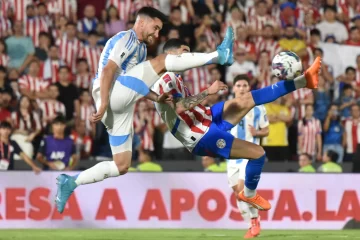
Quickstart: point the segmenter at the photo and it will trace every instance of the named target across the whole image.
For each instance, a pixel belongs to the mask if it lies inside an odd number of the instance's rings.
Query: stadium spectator
[[[163,170],[160,164],[152,162],[152,155],[151,151],[143,150],[145,149],[140,149],[139,151],[139,155],[138,160],[139,158],[139,163],[137,166],[137,170],[141,172],[162,172]]]
[[[12,34],[12,25],[10,20],[3,15],[0,14],[0,38],[5,38]]]
[[[342,167],[336,163],[338,160],[338,155],[335,151],[329,150],[325,152],[322,159],[323,163],[317,170],[318,172],[327,173],[341,173],[342,171]]]
[[[337,153],[339,157],[337,162],[342,162],[344,154],[344,149],[342,145],[343,126],[341,124],[340,119],[340,115],[338,106],[336,104],[332,104],[329,109],[325,120],[323,129],[324,131],[324,142],[323,151],[325,152],[331,149]]]
[[[48,57],[45,61],[41,66],[40,76],[45,80],[50,83],[53,84],[59,81],[59,77],[58,75],[59,69],[61,66],[65,66],[65,62],[59,58],[59,47],[55,45],[49,46]]]
[[[81,54],[80,52],[80,57],[85,58],[87,61],[89,65],[89,70],[92,75],[94,75],[97,71],[101,53],[102,51],[102,47],[96,45],[99,39],[99,37],[96,31],[90,31],[88,34],[87,39],[87,43],[82,50]]]
[[[78,58],[77,61],[77,73],[75,77],[75,83],[74,81],[75,86],[79,88],[80,89],[86,89],[90,90],[90,88],[92,84],[93,76],[90,72],[88,61],[84,58]]]
[[[16,21],[13,26],[14,34],[6,39],[5,41],[8,55],[10,59],[8,66],[12,68],[16,68],[21,74],[24,71],[32,60],[35,52],[33,41],[28,37],[24,36],[23,29],[23,23],[20,21]]]
[[[12,89],[8,81],[7,80],[7,72],[5,67],[0,65],[0,91],[6,91],[12,94]]]
[[[344,24],[336,20],[336,7],[334,6],[325,6],[324,9],[324,19],[318,24],[317,24],[316,28],[320,30],[322,39],[324,41],[329,36],[334,36],[336,42],[342,43],[348,39],[348,32]]]
[[[8,64],[10,59],[9,58],[8,54],[7,56],[7,51],[5,42],[4,40],[0,38],[0,66],[7,67]]]
[[[201,19],[201,22],[199,26],[194,31],[195,40],[198,41],[199,41],[201,36],[204,35],[206,36],[210,49],[214,50],[219,43],[220,41],[220,37],[217,31],[213,31],[211,27],[218,23],[217,22],[213,20],[209,14],[204,14]],[[180,32],[180,36],[182,36],[181,34]]]
[[[220,167],[216,162],[215,158],[207,156],[203,156],[202,159],[202,164],[205,172],[226,172],[226,168]]]
[[[322,60],[321,75],[324,79],[326,83],[326,84],[331,85],[334,83],[334,79],[333,74],[334,73],[333,69],[330,65],[323,61]],[[324,53],[322,49],[320,48],[314,48],[313,51],[313,58],[320,57],[323,59],[324,57]]]
[[[263,88],[268,86],[271,85],[271,75],[272,77],[271,61],[269,55],[270,54],[266,51],[261,51],[259,55],[259,59],[258,64],[256,68],[257,88]]]
[[[274,56],[283,50],[281,48],[276,38],[274,26],[267,23],[266,23],[263,28],[262,33],[262,37],[258,39],[255,43],[256,50],[258,55],[261,51],[265,51],[269,52],[270,57],[272,60]]]
[[[74,142],[76,151],[75,151],[78,158],[79,159],[87,159],[91,156],[93,145],[93,141],[86,128],[86,121],[82,120],[80,120],[75,124],[75,128],[72,132],[70,136],[70,137]]]
[[[131,20],[131,12],[133,8],[133,1],[131,0],[107,0],[106,2],[106,6],[108,9],[111,5],[113,6],[117,9],[120,20],[127,22]]]
[[[0,122],[5,122],[3,121],[11,122],[11,112],[6,108],[6,104],[4,104],[4,94],[1,90],[0,93]]]
[[[227,85],[232,86],[233,79],[238,75],[243,74],[248,74],[251,78],[256,75],[256,70],[255,65],[253,62],[249,61],[246,60],[246,53],[245,49],[238,49],[235,53],[234,59],[235,61],[232,65],[227,68],[226,73],[226,81]]]
[[[153,110],[149,108],[148,103],[147,105],[147,100],[142,100],[137,103],[136,114],[135,112],[134,119],[134,132],[140,136],[142,145],[142,149],[150,152],[154,151],[154,143],[153,139],[154,133],[153,114]]]
[[[32,144],[36,137],[40,134],[42,129],[40,117],[35,111],[32,111],[30,100],[27,96],[23,95],[20,99],[17,107],[15,111],[11,113],[11,119],[13,128],[15,129],[12,136],[12,140],[15,140],[28,156],[33,157],[34,152],[34,148],[33,144]]]
[[[75,146],[73,140],[67,136],[65,134],[66,121],[64,117],[60,115],[55,118],[52,123],[52,135],[45,136],[42,141],[40,147],[39,151],[37,154],[37,160],[43,164],[45,170],[66,170],[64,171],[72,170],[76,167],[78,160],[77,156],[75,152]]]
[[[5,170],[14,170],[14,161],[15,161],[14,157],[15,153],[17,155],[29,165],[36,174],[40,173],[41,169],[37,167],[30,157],[25,153],[24,153],[20,147],[15,141],[11,140],[10,141],[10,137],[12,129],[11,124],[5,121],[0,123],[0,170],[4,171]]]
[[[90,5],[86,5],[84,9],[84,18],[79,20],[77,24],[78,35],[79,39],[84,40],[86,40],[86,36],[89,32],[97,30],[96,29],[98,21],[95,15],[95,8],[94,6],[89,4]]]
[[[76,22],[77,20],[77,1],[75,0],[54,0],[49,2],[48,1],[47,7],[50,14],[54,14],[56,16],[64,16],[68,19],[73,22]]]
[[[109,38],[107,36],[105,30],[105,23],[103,22],[98,22],[97,26],[96,31],[98,34],[99,39],[98,41],[98,45],[103,46],[105,46],[106,43]]]
[[[354,97],[354,93],[353,89],[351,85],[345,84],[343,87],[341,97],[335,102],[339,105],[339,109],[341,113],[341,117],[344,119],[350,117],[351,115],[351,106],[355,105],[356,104],[356,100]]]
[[[312,156],[308,155],[310,154],[303,153],[305,154],[300,154],[299,159],[299,164],[300,168],[299,168],[298,172],[307,173],[315,173],[316,171],[314,167],[312,165]]]
[[[349,34],[349,38],[345,43],[346,45],[353,46],[358,46],[359,48],[360,44],[360,31],[357,27],[353,26],[355,27],[351,27],[349,31],[350,35]]]
[[[44,21],[49,28],[54,26],[53,25],[53,24],[51,16],[48,13],[46,4],[42,2],[41,2],[37,4],[36,8],[38,16],[42,21]]]
[[[41,111],[42,121],[42,125],[44,129],[51,124],[51,123],[57,115],[61,114],[66,117],[65,107],[63,103],[57,100],[59,96],[59,90],[57,85],[54,84],[50,85],[47,91],[48,91],[48,97],[40,102],[39,107]]]
[[[69,121],[73,119],[75,107],[78,101],[78,90],[76,86],[72,83],[70,81],[70,75],[69,68],[66,66],[61,66],[58,71],[59,71],[58,76],[59,74],[59,80],[56,84],[59,90],[59,95],[58,100],[64,104],[65,105],[66,113],[66,119]]]
[[[37,17],[37,12],[34,5],[31,4],[26,6],[26,17],[24,29],[25,33],[24,32],[25,36],[31,37],[34,45],[36,47],[40,46],[39,45],[39,36],[40,32],[48,32],[48,27],[46,21],[41,18]]]
[[[235,36],[236,39],[237,37],[237,28],[240,27],[246,27],[244,12],[242,11],[237,7],[232,7],[230,10],[230,19],[226,20],[222,25],[221,33],[221,37],[224,37],[226,32],[227,27],[231,26],[234,30]]]
[[[344,123],[344,127],[343,144],[344,148],[346,148],[344,159],[344,161],[352,161],[355,153],[356,153],[356,148],[359,143],[360,137],[360,109],[359,105],[355,104],[351,106],[351,117],[347,118]]]
[[[44,62],[48,57],[48,55],[49,49],[52,43],[52,39],[50,34],[46,32],[40,32],[39,35],[39,43],[37,47],[35,49],[35,57],[41,61],[42,62]]]
[[[85,121],[86,125],[86,129],[87,131],[91,136],[95,136],[95,124],[90,122],[90,118],[92,114],[96,112],[93,103],[93,101],[90,94],[88,90],[84,89],[83,88],[80,92],[79,97],[79,104],[75,104],[75,112],[76,122],[83,121]]]
[[[106,14],[106,20],[105,27],[106,35],[109,37],[111,37],[121,31],[122,31],[126,30],[126,26],[125,21],[120,19],[119,14],[117,9],[114,5],[110,5],[107,9]]]
[[[246,26],[240,26],[236,28],[236,39],[234,43],[234,46],[235,50],[239,48],[245,49],[246,53],[246,60],[250,61],[255,62],[257,58],[255,45],[254,43],[249,41],[249,37],[248,33],[247,28]]]
[[[314,92],[314,107],[315,111],[314,116],[322,122],[324,122],[326,117],[328,113],[328,110],[331,100],[327,85],[323,77],[319,75],[319,81],[317,91]]]
[[[298,149],[300,153],[306,153],[310,155],[313,159],[315,158],[321,161],[322,153],[322,139],[321,137],[322,129],[320,121],[313,116],[314,112],[313,104],[307,104],[305,110],[305,115],[302,120],[298,122]]]
[[[296,30],[294,26],[290,24],[285,27],[284,32],[284,37],[279,40],[279,46],[284,50],[286,50],[294,52],[301,58],[307,56],[306,45],[304,41],[297,38],[296,37]]]

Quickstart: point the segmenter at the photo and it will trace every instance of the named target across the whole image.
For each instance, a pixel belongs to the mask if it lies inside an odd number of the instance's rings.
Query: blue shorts
[[[228,132],[234,127],[232,124],[222,119],[224,104],[226,102],[219,102],[211,107],[212,118],[212,122],[209,128],[207,133],[202,137],[193,150],[192,153],[199,156],[204,156],[219,157],[229,159],[232,146],[234,140],[234,136]]]

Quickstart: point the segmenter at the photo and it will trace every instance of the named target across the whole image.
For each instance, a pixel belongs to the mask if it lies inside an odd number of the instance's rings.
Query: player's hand
[[[157,97],[157,101],[155,102],[162,103],[171,103],[173,100],[172,96],[168,93],[164,93],[162,94]]]
[[[227,90],[228,86],[224,83],[218,80],[216,80],[208,89],[208,94],[211,95],[215,94],[222,90]]]
[[[99,121],[101,121],[101,120],[103,117],[107,109],[107,106],[105,105],[101,105],[97,112],[95,114],[94,112],[90,119],[91,122],[95,123]]]
[[[51,170],[58,170],[58,169],[55,164],[54,162],[48,162],[48,165]]]
[[[32,169],[36,175],[40,174],[42,170],[42,169],[36,166],[32,167]]]
[[[253,126],[249,125],[248,124],[248,128],[250,132],[253,137],[256,137],[257,133],[255,132],[257,132],[255,128]]]

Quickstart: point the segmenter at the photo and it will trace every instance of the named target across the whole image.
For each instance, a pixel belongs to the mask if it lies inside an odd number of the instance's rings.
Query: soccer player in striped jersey
[[[246,114],[254,107],[273,101],[280,97],[300,88],[317,88],[318,82],[318,76],[321,66],[321,59],[317,58],[311,67],[304,74],[291,81],[281,81],[275,84],[265,88],[245,93],[229,101],[217,103],[210,108],[202,106],[201,102],[209,96],[227,88],[225,84],[219,81],[215,81],[209,88],[199,94],[192,96],[179,75],[173,72],[166,72],[154,85],[152,90],[158,94],[169,93],[173,99],[172,103],[155,102],[156,109],[171,132],[186,148],[194,154],[200,156],[207,156],[220,157],[228,159],[249,159],[245,169],[245,173],[244,190],[239,193],[237,197],[239,201],[243,201],[248,203],[260,210],[269,210],[271,207],[270,203],[259,195],[256,190],[265,160],[265,153],[262,147],[256,144],[236,138],[228,132],[230,130],[243,119]],[[170,39],[164,46],[164,53],[177,55],[191,51],[185,41],[178,39]]]
[[[145,7],[138,12],[136,21],[133,28],[127,31],[120,32],[108,40],[101,54],[97,73],[93,83],[92,93],[97,111],[92,117],[93,122],[101,121],[106,127],[109,134],[109,139],[114,161],[104,161],[98,164],[74,177],[62,173],[58,178],[58,192],[56,198],[57,210],[62,213],[69,197],[77,186],[101,181],[109,177],[116,177],[127,173],[131,163],[133,128],[133,114],[136,101],[143,97],[158,102],[168,100],[168,93],[160,96],[149,89],[160,77],[165,71],[184,71],[196,67],[212,64],[231,65],[233,61],[233,50],[234,34],[232,29],[228,28],[226,35],[221,45],[213,53],[185,53],[178,55],[172,55],[162,54],[149,61],[145,61],[146,57],[146,44],[153,44],[163,26],[166,16],[155,8]]]
[[[266,111],[264,105],[258,105],[253,108],[242,118],[240,122],[233,127],[230,132],[233,136],[239,139],[254,143],[258,145],[260,144],[260,138],[268,136],[269,132],[269,122],[266,115]],[[228,181],[236,196],[244,189],[245,173],[246,166],[249,160],[241,158],[234,160],[227,160],[227,169]],[[257,209],[245,202],[237,200],[237,205],[244,221],[247,223],[249,228],[244,238],[254,238],[260,234],[260,220]],[[250,78],[245,74],[235,76],[233,83],[233,91],[235,95],[235,98],[241,98],[242,96],[250,91],[250,84],[249,86]]]

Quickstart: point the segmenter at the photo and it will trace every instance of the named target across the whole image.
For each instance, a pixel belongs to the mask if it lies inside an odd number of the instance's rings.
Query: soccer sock
[[[280,97],[285,95],[296,90],[296,89],[303,88],[306,86],[306,80],[304,75],[302,75],[293,80],[286,80],[277,82],[277,83],[267,87],[260,89],[252,91],[251,91],[253,99],[255,103],[255,105],[260,105],[272,102]]]
[[[175,72],[188,70],[189,69],[198,67],[215,63],[219,62],[218,61],[218,53],[219,52],[215,51],[211,53],[184,53],[180,55],[174,55],[168,54],[165,59],[165,67],[167,71],[171,71]]]
[[[264,155],[257,159],[249,160],[246,166],[245,173],[245,178],[244,195],[249,198],[255,196],[256,191],[255,190],[257,187],[260,177],[265,161],[265,153]]]
[[[249,204],[245,202],[241,201],[237,201],[237,206],[242,217],[244,221],[244,222],[248,224],[248,228],[252,227],[251,226],[251,216]]]
[[[78,186],[81,185],[93,183],[101,181],[109,177],[116,177],[120,175],[119,171],[114,161],[103,161],[88,169],[82,172],[78,175],[73,177],[76,179],[75,182]]]
[[[250,217],[251,219],[254,218],[258,218],[259,214],[258,215],[259,210],[255,208],[250,205],[249,206]]]

